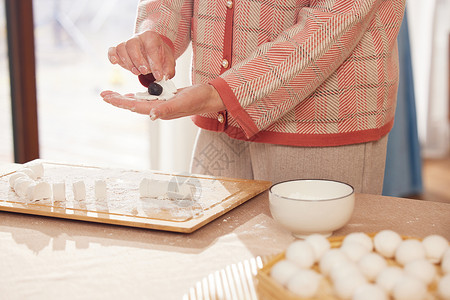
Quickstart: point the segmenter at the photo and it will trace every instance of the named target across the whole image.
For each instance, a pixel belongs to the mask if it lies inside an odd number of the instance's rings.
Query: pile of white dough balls
[[[397,233],[391,230],[384,230],[379,232],[372,238],[367,234],[359,232],[347,235],[343,240],[339,248],[331,248],[329,240],[320,235],[316,234],[309,236],[304,240],[295,241],[286,249],[285,258],[273,265],[270,271],[270,276],[278,283],[300,297],[309,298],[317,296],[321,285],[331,284],[335,298],[341,299],[366,300],[415,300],[430,299],[429,286],[436,286],[438,291],[433,291],[441,300],[450,300],[450,252],[449,243],[444,237],[437,235],[429,235],[421,241],[414,239],[404,239]]]
[[[321,282],[324,276],[310,268],[319,261],[324,254],[330,249],[330,243],[324,236],[316,234],[308,236],[305,240],[299,240],[292,243],[286,250],[285,257],[287,258],[278,262],[271,268],[270,275],[276,281],[298,296],[306,298],[314,297],[317,293]]]

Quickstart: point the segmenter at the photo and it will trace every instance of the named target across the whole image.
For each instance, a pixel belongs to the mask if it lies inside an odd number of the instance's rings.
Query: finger
[[[108,50],[108,57],[109,61],[113,64],[117,64],[119,60],[118,57],[117,53],[116,52],[116,47],[110,47]]]
[[[100,94],[102,98],[103,98],[115,92],[108,90],[104,90],[106,91],[102,91]]]
[[[150,34],[145,36],[139,36],[144,47],[146,55],[147,60],[151,70],[156,80],[159,81],[163,79],[163,65],[164,57],[162,47],[162,41],[160,37],[155,33]]]
[[[119,60],[118,63],[124,68],[131,71],[134,75],[139,75],[139,72],[132,62],[128,54],[125,43],[122,43],[116,46],[116,52],[118,56]]]
[[[163,69],[163,76],[167,76],[170,79],[174,77],[175,76],[175,72],[176,60],[175,60],[173,52],[167,44],[166,43],[163,47],[165,55],[164,54]]]
[[[135,95],[136,94],[128,94],[122,95],[116,92],[115,92],[109,90],[105,90],[107,91],[102,91],[100,94],[102,98],[107,99],[114,97],[121,97],[126,98],[130,100],[136,100]]]
[[[118,108],[130,110],[130,111],[142,114],[149,114],[151,108],[146,106],[144,102],[140,102],[134,99],[130,99],[125,97],[121,97],[116,95],[110,95],[112,96],[107,96],[103,98],[105,102],[106,102]]]
[[[122,101],[136,101],[136,99],[133,94],[122,95],[116,92],[110,91],[104,91],[100,94],[104,101],[109,103],[115,99],[117,99],[113,101],[117,101],[119,99]],[[124,108],[126,107],[121,107]]]
[[[117,64],[126,69],[127,69],[126,65],[124,63],[121,59],[118,52],[117,48],[118,48],[120,44],[115,47],[110,47],[108,51],[108,56],[110,60],[113,64]]]
[[[191,115],[191,109],[187,104],[186,106],[186,101],[180,101],[174,98],[172,100],[168,100],[153,108],[150,112],[150,116],[153,120],[158,119],[169,120],[190,115]]]
[[[146,100],[138,100],[129,94],[125,96],[115,92],[109,91],[105,91],[101,93],[101,95],[104,101],[110,104],[119,108],[125,109],[141,114],[149,115],[151,109],[159,104],[165,101],[157,100],[148,101]]]
[[[139,74],[145,74],[143,75],[150,73],[150,66],[146,59],[144,58],[143,51],[145,51],[145,47],[141,44],[141,40],[138,38],[133,38],[131,39],[125,43],[125,46],[126,50],[131,62],[134,66],[139,72]]]

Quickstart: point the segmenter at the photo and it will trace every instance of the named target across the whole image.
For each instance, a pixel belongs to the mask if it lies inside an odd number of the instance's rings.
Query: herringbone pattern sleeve
[[[395,48],[396,38],[404,10],[401,2],[376,0],[323,0],[310,2],[310,6],[300,9],[296,24],[282,31],[275,40],[262,44],[218,79],[215,85],[222,89],[231,89],[223,98],[226,103],[228,110],[249,138],[263,130],[278,131],[295,133],[299,131],[298,122],[302,123],[301,133],[315,134],[346,132],[385,125],[386,118],[392,119],[394,107],[387,111],[378,105],[386,105],[385,100],[387,94],[395,94],[396,88],[397,68]],[[368,109],[360,109],[357,105],[362,105]],[[309,100],[304,105],[300,103],[305,100]],[[282,118],[282,122],[275,123]]]
[[[138,33],[148,30],[152,30],[169,39],[171,45],[175,51],[175,57],[179,57],[186,49],[190,42],[190,24],[192,16],[193,0],[140,0],[139,2],[135,28],[135,32]]]

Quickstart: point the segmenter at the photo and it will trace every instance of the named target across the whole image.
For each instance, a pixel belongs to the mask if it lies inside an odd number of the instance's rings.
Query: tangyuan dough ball
[[[299,269],[295,264],[289,261],[285,260],[282,260],[273,265],[270,271],[270,276],[277,282],[282,285],[286,285],[289,280]]]
[[[383,270],[379,273],[376,279],[376,284],[382,288],[388,293],[390,293],[393,289],[394,285],[403,277],[403,270],[400,268],[396,266],[389,266]]]
[[[310,269],[301,269],[294,274],[292,278],[288,281],[287,286],[288,290],[292,292],[301,297],[310,298],[315,296],[319,288],[320,283],[322,276],[316,272]]]
[[[52,197],[52,190],[51,185],[47,182],[39,182],[37,183],[29,186],[28,189],[27,195],[29,196],[29,200],[38,200],[47,199]]]
[[[448,274],[446,275],[440,279],[438,286],[438,294],[445,300],[450,300],[450,274]]]
[[[56,182],[58,183],[53,183],[52,187],[53,199],[55,201],[64,201],[66,200],[65,183],[66,182]]]
[[[360,244],[364,246],[367,250],[369,252],[373,250],[373,244],[372,240],[367,234],[360,232],[354,232],[356,233],[352,233],[346,236],[343,241],[343,245],[350,242],[355,242]]]
[[[388,296],[384,290],[380,287],[376,285],[372,284],[364,284],[356,289],[353,295],[352,300],[389,300]]]
[[[408,239],[410,240],[405,240],[401,242],[396,251],[395,256],[396,261],[400,264],[403,265],[411,261],[419,259],[424,259],[426,254],[425,253],[425,248],[421,242],[415,239]]]
[[[427,285],[431,283],[435,277],[436,275],[436,268],[432,263],[425,259],[419,259],[421,260],[416,260],[409,262],[404,266],[404,270],[405,274],[409,275],[421,280],[423,282]]]
[[[13,174],[12,174],[9,179],[9,184],[11,188],[15,188],[14,187],[16,180],[23,177],[28,179],[31,180],[33,180],[25,173],[21,172],[17,172]]]
[[[72,183],[73,189],[74,200],[77,201],[84,200],[86,197],[86,189],[84,181],[80,180]]]
[[[448,249],[444,254],[442,259],[441,266],[442,271],[446,274],[449,274],[450,272],[450,249]]]
[[[410,276],[406,275],[397,281],[393,288],[392,293],[394,299],[399,300],[422,300],[426,298],[427,292],[427,288],[425,284],[417,278]]]
[[[319,263],[319,268],[322,274],[327,275],[329,274],[335,264],[341,264],[350,261],[346,254],[339,249],[331,249],[325,253],[322,257]]]
[[[439,235],[432,235],[425,237],[422,242],[425,248],[426,255],[427,259],[431,261],[433,263],[440,263],[441,260],[444,254],[444,253],[449,247],[448,241],[443,237]]]
[[[397,233],[391,230],[382,230],[375,235],[374,240],[374,246],[376,251],[382,255],[387,258],[393,258],[395,255],[395,251],[402,241],[402,240],[401,236]]]
[[[450,248],[448,248],[444,253],[442,258],[444,259],[445,258],[450,258]]]
[[[372,252],[366,254],[359,260],[358,265],[361,271],[366,277],[369,280],[375,280],[378,275],[381,271],[387,267],[387,263],[385,259],[380,255],[376,253]]]
[[[24,173],[28,175],[32,180],[36,180],[38,176],[37,175],[32,169],[28,168],[22,168],[17,171],[23,173]]]
[[[295,241],[288,246],[285,253],[286,259],[291,261],[295,263],[298,267],[303,268],[309,268],[314,264],[315,258],[314,252],[312,246],[308,243],[304,241]]]
[[[361,257],[370,252],[367,247],[362,244],[355,241],[350,241],[348,242],[343,244],[340,249],[347,255],[349,259],[355,262],[358,262],[361,258]]]
[[[329,273],[329,277],[331,278],[333,282],[336,282],[345,277],[354,276],[359,276],[363,275],[356,264],[354,262],[350,261],[342,261],[342,263],[340,262],[336,264],[335,263]]]
[[[28,187],[35,183],[35,181],[31,179],[27,176],[28,177],[21,177],[16,180],[14,184],[14,190],[19,197],[26,198],[29,200],[28,197],[27,193],[28,191]]]
[[[35,174],[37,177],[38,178],[42,178],[44,175],[44,167],[42,163],[43,162],[31,162],[26,164],[25,163],[24,167],[27,168],[31,169]]]
[[[95,184],[94,188],[95,198],[100,200],[102,199],[106,199],[107,197],[107,185],[105,180],[95,180]]]
[[[177,91],[175,85],[172,80],[167,80],[165,77],[164,79],[158,82],[154,82],[149,84],[148,89],[148,94],[151,95],[158,96],[158,99],[167,100],[174,96],[174,95]]]
[[[316,262],[320,260],[324,253],[330,249],[330,244],[329,240],[322,235],[318,234],[313,234],[308,236],[305,240],[308,243],[312,246],[315,256],[315,260]]]
[[[334,288],[337,295],[342,299],[351,299],[351,298],[356,290],[361,286],[362,286],[367,283],[367,282],[363,275],[351,275],[353,276],[349,276],[341,278],[340,278],[335,282],[334,283]]]

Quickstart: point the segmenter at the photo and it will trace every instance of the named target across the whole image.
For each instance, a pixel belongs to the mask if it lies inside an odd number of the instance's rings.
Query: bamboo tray
[[[9,185],[8,178],[16,172],[0,174],[0,211],[5,211],[93,222],[178,232],[189,233],[194,231],[271,187],[271,182],[196,175],[184,174],[170,174],[159,172],[101,168],[102,167],[74,165],[50,162],[43,162],[45,172],[42,180],[49,183],[66,182],[66,201],[58,202],[47,199],[27,203],[17,195]],[[141,198],[139,194],[139,184],[142,178],[149,178],[166,181],[176,185],[188,184],[195,187],[195,193],[192,200]],[[76,202],[73,197],[72,182],[83,180],[86,186],[86,199]],[[94,195],[94,182],[99,179],[106,180],[108,194],[105,200],[97,200]]]
[[[273,257],[267,261],[262,268],[258,270],[256,277],[256,289],[260,299],[269,300],[306,300],[304,299],[313,300],[339,300],[340,298],[335,295],[333,289],[331,282],[328,278],[323,279],[320,284],[318,295],[313,298],[301,298],[288,290],[280,284],[273,280],[270,276],[270,270],[278,261],[285,259],[285,253],[283,252]],[[436,299],[440,299],[437,295],[437,279],[428,286],[428,291],[427,300]],[[329,240],[332,248],[339,248],[344,240],[345,236],[339,237],[330,237]],[[386,259],[389,266],[390,265],[399,265],[392,259]],[[437,274],[437,278],[443,275],[440,269],[440,266],[437,266],[438,270]],[[312,268],[320,273],[317,263]],[[403,236],[403,239],[409,239],[414,237],[409,237]],[[367,234],[373,238],[375,233]]]

